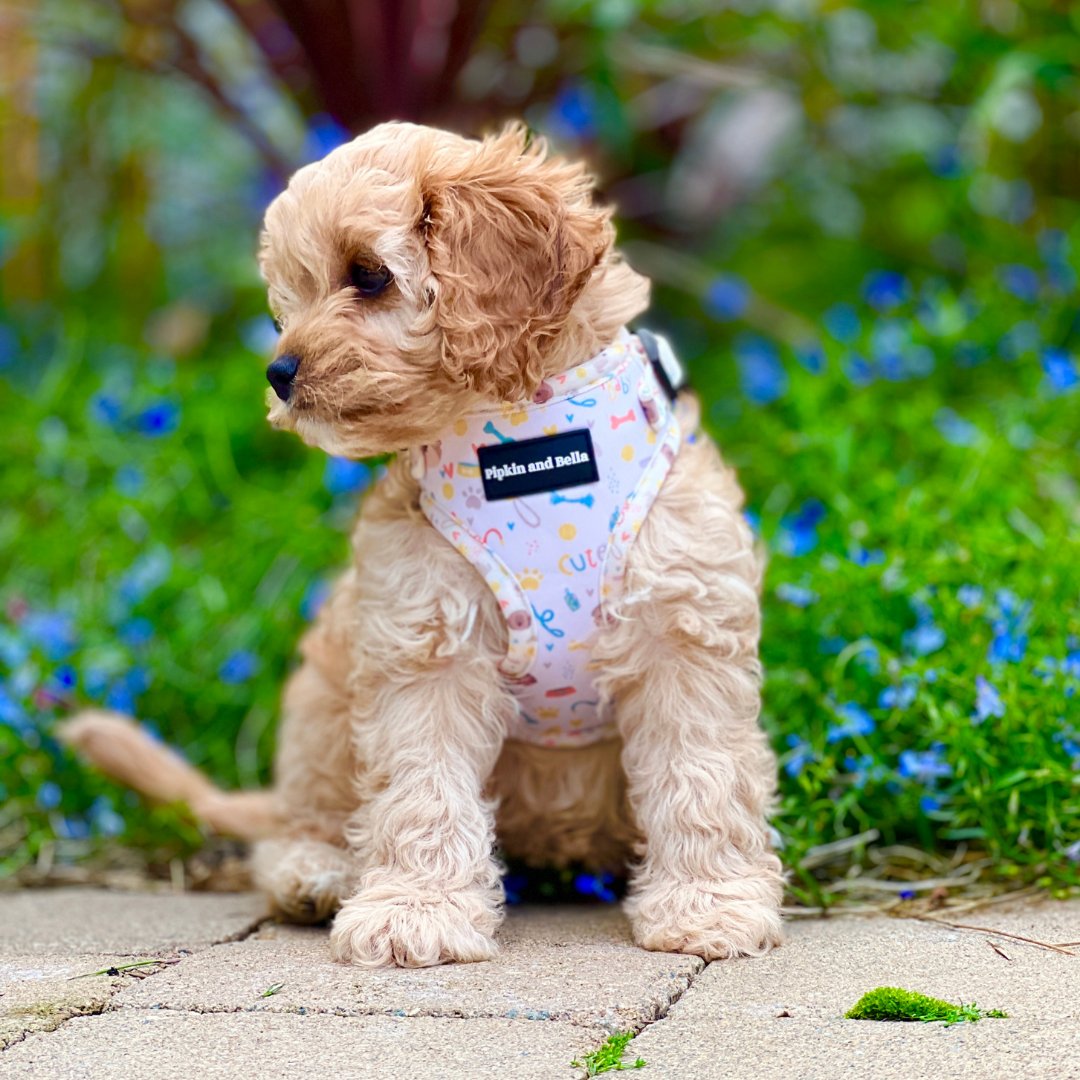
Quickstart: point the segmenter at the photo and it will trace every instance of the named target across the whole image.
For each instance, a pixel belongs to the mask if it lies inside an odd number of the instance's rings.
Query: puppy
[[[759,566],[735,477],[697,423],[697,405],[685,390],[674,401],[655,341],[624,328],[647,307],[648,285],[616,252],[609,210],[596,206],[585,169],[554,157],[516,125],[479,142],[411,124],[388,122],[299,171],[267,212],[259,260],[282,336],[269,370],[269,421],[330,454],[355,458],[398,452],[362,506],[352,539],[353,558],[301,645],[303,662],[285,689],[274,790],[223,794],[124,720],[98,713],[75,719],[65,736],[110,772],[155,797],[186,798],[213,827],[254,838],[256,877],[282,915],[300,920],[334,919],[330,943],[336,959],[352,964],[418,966],[492,958],[503,905],[496,849],[531,862],[633,868],[626,910],[639,945],[714,959],[762,953],[779,942],[782,877],[765,820],[775,786],[775,761],[759,726]]]

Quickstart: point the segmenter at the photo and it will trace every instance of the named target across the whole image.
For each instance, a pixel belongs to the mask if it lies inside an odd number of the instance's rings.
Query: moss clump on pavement
[[[845,1013],[846,1019],[903,1022],[944,1022],[947,1026],[964,1021],[975,1022],[983,1018],[1006,1018],[1007,1014],[999,1010],[981,1010],[974,1003],[969,1005],[957,1005],[916,992],[894,987],[879,987],[864,994],[854,1006]]]
[[[628,1044],[635,1036],[633,1030],[610,1035],[598,1049],[584,1055],[582,1060],[575,1060],[570,1063],[572,1067],[585,1069],[587,1077],[593,1077],[609,1071],[618,1071],[643,1068],[647,1063],[640,1057],[631,1063],[623,1063],[622,1057]]]

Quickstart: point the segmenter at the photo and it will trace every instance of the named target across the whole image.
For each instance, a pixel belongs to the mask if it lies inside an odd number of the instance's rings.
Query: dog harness
[[[682,433],[672,405],[682,374],[667,342],[644,331],[634,334],[624,329],[614,343],[581,365],[542,382],[530,403],[507,404],[465,416],[438,442],[413,450],[412,469],[420,485],[420,506],[432,525],[477,569],[497,597],[508,626],[508,652],[499,665],[520,707],[510,737],[548,746],[578,746],[612,736],[616,732],[596,687],[591,662],[593,644],[623,586],[629,550],[679,450]]]

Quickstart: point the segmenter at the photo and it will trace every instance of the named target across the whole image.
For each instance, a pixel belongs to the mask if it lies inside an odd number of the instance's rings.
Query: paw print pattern
[[[540,570],[532,569],[522,569],[518,575],[519,584],[523,590],[530,591],[536,591],[540,588],[543,578],[543,574]]]
[[[462,489],[462,497],[464,501],[464,505],[471,510],[477,510],[483,507],[483,490],[475,485],[469,485]]]

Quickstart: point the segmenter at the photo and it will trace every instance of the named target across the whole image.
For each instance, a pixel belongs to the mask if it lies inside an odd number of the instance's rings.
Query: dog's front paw
[[[452,962],[473,962],[493,959],[497,951],[493,936],[501,917],[498,899],[489,891],[478,888],[441,894],[423,888],[410,893],[401,888],[393,892],[368,888],[347,901],[335,918],[330,939],[332,955],[340,962],[369,967],[397,965],[403,967],[427,967]]]
[[[708,884],[654,883],[627,901],[627,909],[636,943],[648,950],[687,953],[713,960],[762,955],[782,941],[782,926],[779,908],[781,893],[778,880],[756,878],[726,883]]]

